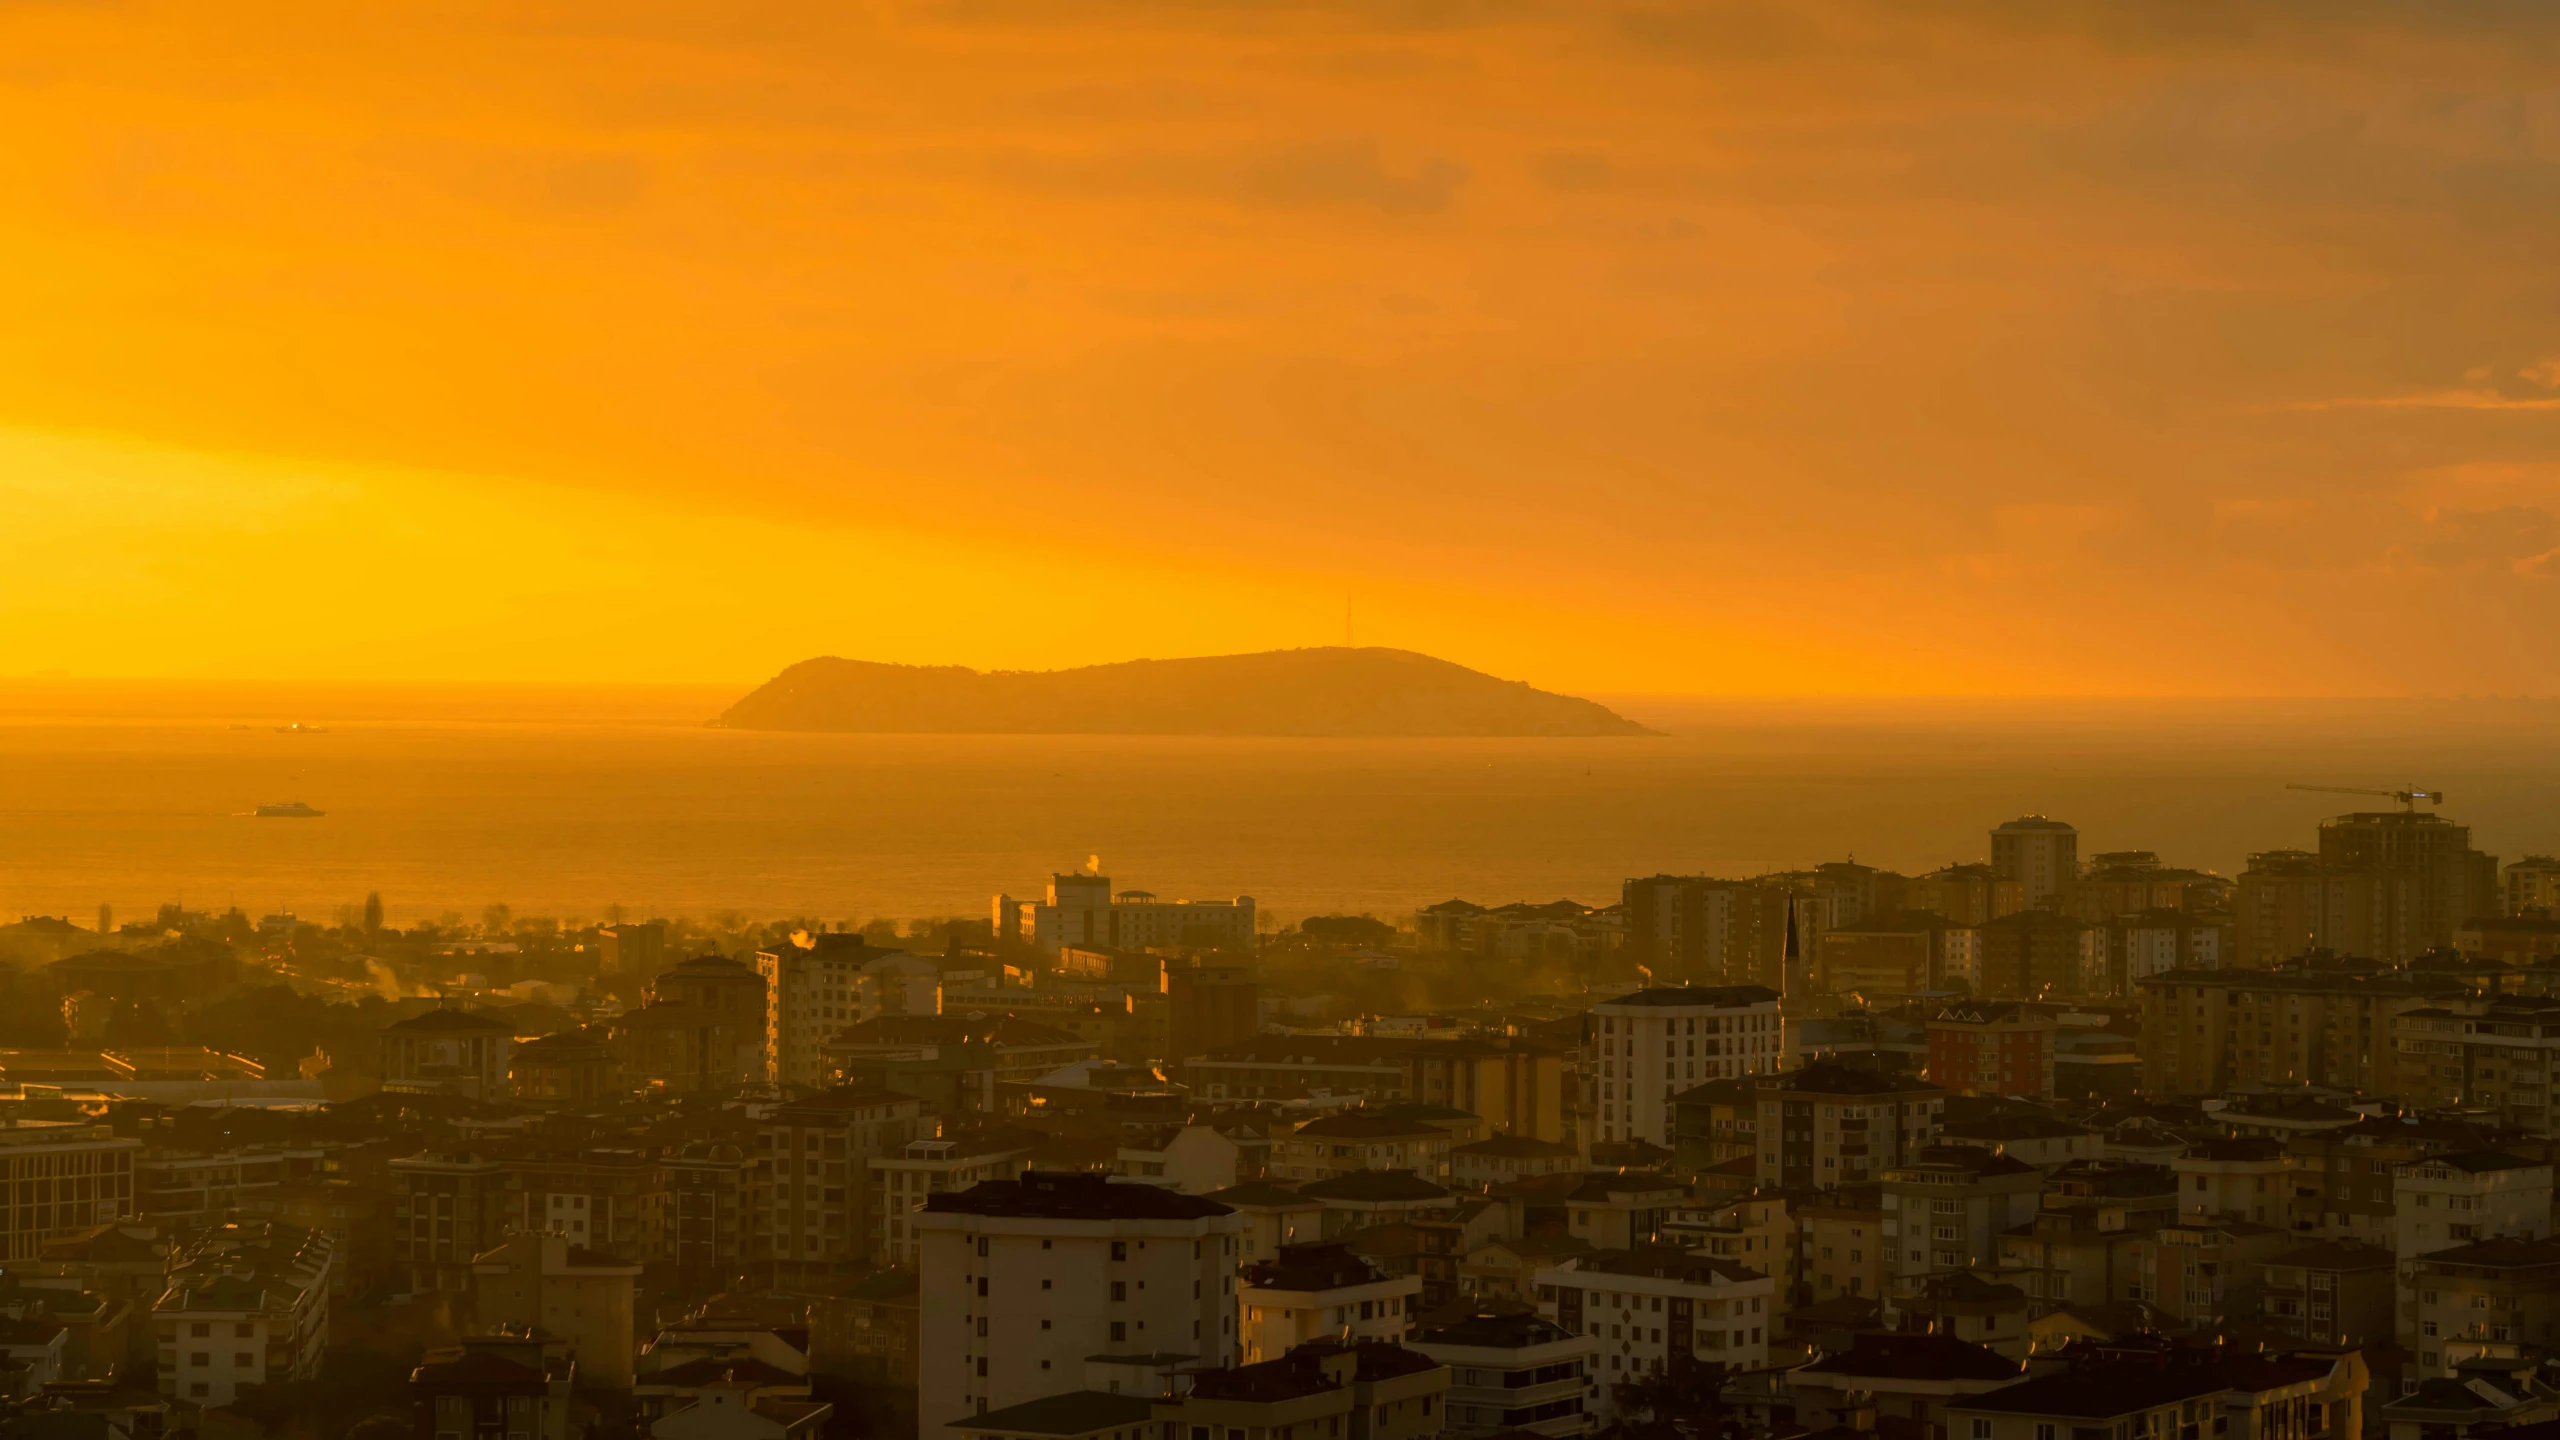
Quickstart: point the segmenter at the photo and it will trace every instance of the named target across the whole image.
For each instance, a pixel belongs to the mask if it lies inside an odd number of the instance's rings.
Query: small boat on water
[[[275,804],[260,804],[255,808],[254,815],[259,818],[318,818],[327,813],[300,801]]]
[[[327,733],[325,728],[296,722],[291,724],[274,726],[275,733],[300,734]]]

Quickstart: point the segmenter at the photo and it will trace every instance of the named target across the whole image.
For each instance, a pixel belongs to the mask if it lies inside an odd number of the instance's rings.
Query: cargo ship
[[[326,813],[300,801],[275,804],[259,804],[253,813],[260,818],[318,818]]]

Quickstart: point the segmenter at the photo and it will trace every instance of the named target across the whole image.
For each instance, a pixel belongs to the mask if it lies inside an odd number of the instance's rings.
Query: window
[[[1991,1440],[1992,1432],[1992,1422],[1987,1418],[1976,1417],[1970,1421],[1970,1433],[1973,1440]]]

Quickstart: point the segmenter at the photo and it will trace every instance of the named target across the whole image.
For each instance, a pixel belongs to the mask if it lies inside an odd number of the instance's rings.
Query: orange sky
[[[1339,641],[1348,597],[1358,634],[1558,687],[1617,692],[2552,693],[2560,601],[2559,103],[2543,6],[2490,5],[2431,20],[2370,0],[2250,6],[1654,0],[949,0],[945,3],[98,4],[0,6],[0,674],[753,680],[808,654],[1030,666]]]

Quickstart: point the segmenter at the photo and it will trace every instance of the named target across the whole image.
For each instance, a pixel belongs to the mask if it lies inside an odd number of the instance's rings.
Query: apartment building
[[[2055,1096],[2057,1019],[2051,1010],[2015,1002],[1969,1001],[1940,1007],[1928,1022],[1928,1059],[1924,1077],[1947,1091],[1967,1095],[2016,1096],[2050,1101]]]
[[[472,1152],[431,1150],[388,1162],[393,1188],[393,1251],[413,1291],[468,1291],[471,1287],[471,1261],[500,1242],[516,1206],[508,1166],[497,1159]]]
[[[2031,908],[1991,920],[1974,929],[1972,990],[1979,996],[2036,999],[2107,993],[2105,932],[2053,909]]]
[[[873,946],[859,934],[795,931],[787,943],[756,955],[756,968],[767,989],[765,1043],[768,1079],[779,1084],[814,1088],[827,1083],[826,1043],[854,1023],[884,1015],[932,1015],[940,1013],[939,970],[931,963],[903,950]]]
[[[1280,1359],[1228,1369],[1191,1371],[1189,1389],[1159,1396],[1151,1410],[1158,1433],[1171,1436],[1265,1436],[1271,1440],[1340,1435],[1352,1440],[1425,1440],[1442,1432],[1450,1373],[1446,1367],[1419,1352],[1379,1342],[1345,1345],[1328,1342],[1306,1345]]]
[[[765,1115],[758,1141],[768,1168],[758,1178],[752,1201],[757,1224],[750,1244],[755,1258],[770,1261],[779,1277],[813,1278],[842,1272],[869,1258],[873,1234],[869,1160],[903,1151],[910,1142],[930,1135],[932,1124],[915,1097],[876,1088],[846,1087],[777,1106]]]
[[[2170,1163],[2178,1181],[2180,1215],[2199,1218],[2228,1217],[2282,1228],[2290,1218],[2291,1198],[2288,1182],[2292,1164],[2283,1143],[2267,1136],[2226,1138],[2197,1142]]]
[[[1991,1266],[1998,1261],[2002,1234],[2035,1218],[2044,1184],[2044,1174],[2035,1167],[1989,1151],[1957,1146],[1925,1146],[1908,1159],[1881,1170],[1888,1291],[1884,1298],[1889,1319],[1899,1301],[1919,1295],[1930,1276]]]
[[[2348,1126],[2297,1134],[2285,1138],[2292,1229],[2330,1239],[2355,1239],[2389,1249],[2396,1244],[2394,1190],[2396,1172],[2404,1164],[2431,1155],[2487,1149],[2484,1133],[2460,1121],[2403,1115],[2398,1117],[2363,1117]]]
[[[1423,1121],[1399,1119],[1375,1112],[1354,1110],[1312,1119],[1275,1141],[1269,1169],[1272,1179],[1291,1184],[1330,1179],[1362,1170],[1406,1170],[1442,1186],[1450,1182],[1454,1138],[1447,1129]]]
[[[2552,1233],[2553,1165],[2494,1151],[2433,1155],[2396,1166],[2393,1179],[2394,1251],[2406,1259],[2476,1241],[2495,1239],[2535,1239]]]
[[[326,1234],[271,1221],[215,1226],[173,1254],[168,1286],[152,1305],[160,1394],[211,1409],[232,1405],[242,1387],[317,1378],[328,1337],[333,1243]]]
[[[1451,1152],[1451,1184],[1463,1193],[1480,1192],[1489,1186],[1523,1178],[1579,1170],[1582,1161],[1575,1147],[1567,1143],[1506,1134],[1454,1148]]]
[[[2351,1440],[2365,1432],[2363,1409],[2370,1374],[2360,1355],[2308,1352],[2267,1356],[2219,1346],[2206,1349],[2096,1359],[1976,1396],[1950,1400],[1945,1406],[1946,1434],[1978,1440],[2091,1440],[2101,1437],[2200,1435],[2242,1440]]]
[[[1113,891],[1109,876],[1080,872],[1053,874],[1041,900],[1019,900],[1007,895],[995,896],[993,922],[999,945],[1015,945],[1053,956],[1068,946],[1134,950],[1175,946],[1251,953],[1255,944],[1256,906],[1251,895],[1222,900],[1163,900],[1144,890]]]
[[[2257,1305],[2256,1290],[2264,1265],[2295,1247],[2297,1239],[2280,1228],[2230,1216],[2206,1218],[2191,1215],[2156,1232],[2142,1250],[2146,1299],[2183,1327],[2215,1333],[2251,1316]]]
[[[2142,1091],[2152,1096],[2215,1095],[2249,1084],[2312,1085],[2373,1094],[2395,1094],[2401,1085],[2397,1022],[2404,1013],[2466,996],[2468,988],[2459,978],[2317,955],[2272,969],[2168,972],[2140,982]]]
[[[392,1023],[380,1032],[380,1085],[385,1091],[450,1094],[470,1099],[501,1100],[510,1097],[510,1061],[514,1042],[510,1025],[488,1014],[442,1007]]]
[[[1882,1225],[1884,1214],[1880,1182],[1830,1188],[1797,1205],[1799,1279],[1790,1308],[1848,1297],[1875,1300],[1885,1293],[1887,1250]]]
[[[1625,882],[1621,905],[1628,951],[1660,977],[1702,985],[1751,985],[1783,990],[1791,894],[1784,885],[1772,882],[1658,875]]]
[[[2078,875],[2078,835],[2075,827],[2039,814],[2008,821],[1990,831],[1991,868],[1995,879],[2017,883],[2026,907],[2062,904]]]
[[[1668,1149],[1677,1133],[1673,1096],[1705,1080],[1777,1073],[1787,1067],[1791,1044],[1777,991],[1755,985],[1710,987],[1658,987],[1638,991],[1595,1005],[1590,1012],[1581,1074],[1587,1087],[1596,1087],[1597,1141],[1639,1140]]]
[[[1758,1179],[1761,1186],[1822,1188],[1869,1181],[1937,1144],[1946,1091],[1928,1082],[1824,1063],[1758,1081],[1755,1092],[1758,1115],[1754,1126]]]
[[[1100,1175],[1027,1172],[1016,1179],[928,1197],[920,1227],[920,1422],[929,1430],[969,1415],[1022,1403],[1077,1386],[1091,1356],[1175,1355],[1212,1369],[1234,1364],[1238,1351],[1235,1282],[1241,1216],[1223,1204],[1153,1186],[1112,1183]]]
[[[976,1130],[957,1129],[941,1135],[911,1140],[893,1153],[873,1157],[866,1162],[873,1232],[873,1258],[877,1264],[912,1267],[917,1263],[920,1247],[917,1218],[932,1194],[965,1191],[987,1180],[1011,1180],[1026,1168],[1026,1158],[1044,1137],[1038,1132],[1012,1127],[990,1127]]]
[[[2034,1306],[2095,1306],[2142,1297],[2147,1292],[2146,1245],[2164,1227],[2176,1223],[2178,1208],[2177,1176],[2169,1168],[2140,1162],[2102,1159],[2072,1163],[2053,1171],[2033,1219],[2000,1235],[1998,1277],[2021,1288]]]
[[[665,1203],[669,1194],[665,1170],[652,1150],[628,1147],[600,1147],[574,1150],[532,1150],[506,1159],[503,1230],[553,1230],[576,1244],[635,1260],[656,1259],[664,1252]]]
[[[667,1190],[663,1202],[663,1237],[660,1255],[673,1262],[682,1287],[695,1293],[716,1294],[731,1290],[747,1270],[754,1224],[755,1162],[743,1146],[702,1140],[668,1153],[664,1163]]]
[[[769,1077],[766,1056],[769,1002],[766,982],[754,967],[715,955],[689,959],[653,977],[644,993],[644,1005],[617,1018],[612,1028],[623,1081],[633,1087],[682,1093],[763,1082]]]
[[[1563,1258],[1534,1272],[1539,1314],[1567,1332],[1597,1339],[1600,1352],[1598,1378],[1604,1386],[1667,1372],[1672,1366],[1707,1361],[1747,1370],[1765,1365],[1779,1307],[1775,1281],[1764,1272],[1668,1247],[1597,1251]]]
[[[520,1230],[477,1258],[473,1265],[476,1322],[490,1330],[554,1336],[568,1343],[582,1384],[627,1392],[634,1383],[634,1290],[642,1265],[578,1245],[557,1231]]]
[[[0,1258],[13,1265],[38,1258],[47,1242],[98,1224],[131,1221],[136,1215],[136,1163],[143,1146],[139,1139],[117,1137],[108,1124],[83,1121],[14,1120],[0,1128],[0,1179],[6,1179],[20,1203],[0,1207]]]
[[[1565,1094],[1572,1057],[1564,1052],[1510,1039],[1467,1038],[1408,1042],[1402,1058],[1405,1075],[1404,1092],[1412,1102],[1449,1107],[1478,1116],[1493,1133],[1545,1141],[1560,1141],[1567,1135]]]
[[[2503,1124],[2534,1133],[2553,1133],[2560,1095],[2560,997],[2499,996],[2451,1001],[2404,1010],[2395,1018],[2399,1097],[2412,1108],[2486,1110]]]
[[[2264,1262],[2261,1268],[2260,1322],[2276,1334],[2303,1344],[2359,1348],[2392,1344],[2398,1330],[2395,1320],[2397,1293],[2395,1255],[2390,1249],[2357,1240],[2336,1240],[2293,1249]]]
[[[1469,1439],[1523,1431],[1557,1440],[1589,1433],[1598,1426],[1598,1386],[1593,1377],[1601,1344],[1595,1336],[1571,1334],[1556,1323],[1536,1314],[1508,1313],[1487,1309],[1425,1330],[1407,1346],[1449,1369],[1446,1433]]]
[[[2548,1346],[2560,1329],[2560,1240],[2547,1236],[2536,1239],[2483,1239],[2420,1255],[2399,1257],[2402,1324],[2398,1341],[2410,1362],[2403,1382],[2452,1376],[2462,1360],[2497,1352],[2493,1347]]]
[[[1243,1364],[1281,1358],[1301,1344],[1327,1337],[1355,1341],[1402,1342],[1418,1318],[1423,1280],[1418,1274],[1391,1275],[1338,1243],[1284,1245],[1276,1259],[1244,1267],[1237,1302]]]
[[[1312,1094],[1355,1096],[1372,1105],[1413,1099],[1405,1056],[1416,1042],[1382,1037],[1260,1034],[1236,1045],[1182,1059],[1179,1068],[1196,1097],[1210,1100],[1283,1099]]]
[[[2433,813],[2360,812],[2321,821],[2317,851],[2281,850],[2253,854],[2237,883],[2234,900],[2238,964],[2259,968],[2322,948],[2401,963],[2453,943],[2456,929],[2474,915],[2496,914],[2501,905],[2495,858],[2470,848],[2470,830]]]

